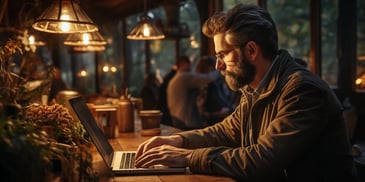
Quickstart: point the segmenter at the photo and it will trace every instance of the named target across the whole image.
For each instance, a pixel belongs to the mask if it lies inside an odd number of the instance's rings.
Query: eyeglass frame
[[[236,47],[226,50],[220,51],[219,53],[215,54],[216,59],[217,61],[225,63],[224,62],[224,60],[225,56],[232,52],[232,51],[236,49]]]
[[[222,63],[224,63],[225,65],[224,59],[226,55],[227,55],[237,48],[241,48],[246,46],[249,41],[247,41],[242,45],[244,46],[234,46],[233,48],[225,50],[219,51],[216,55],[215,53],[216,61]]]

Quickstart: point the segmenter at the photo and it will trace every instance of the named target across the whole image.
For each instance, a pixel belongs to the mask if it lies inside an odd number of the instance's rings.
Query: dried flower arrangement
[[[91,145],[91,140],[86,133],[79,121],[75,121],[64,106],[56,103],[49,105],[31,104],[31,102],[26,102],[32,99],[31,93],[40,91],[36,88],[29,88],[29,79],[13,71],[14,65],[12,61],[13,55],[17,53],[22,54],[23,50],[22,43],[15,40],[9,40],[5,45],[0,47],[0,174],[5,181],[72,181],[99,181],[92,167],[92,159],[88,149]]]
[[[17,173],[9,176],[9,180],[22,181],[23,179],[27,181],[48,181],[60,178],[64,181],[97,181],[97,177],[92,167],[92,157],[89,152],[91,144],[90,139],[79,122],[75,121],[64,106],[57,104],[51,105],[31,105],[24,109],[24,114],[19,114],[16,120],[12,120],[0,121],[1,125],[0,132],[0,151],[1,155],[0,169],[1,173],[8,174]]]

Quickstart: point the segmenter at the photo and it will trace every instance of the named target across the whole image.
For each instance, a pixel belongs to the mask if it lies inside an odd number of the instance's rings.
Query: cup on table
[[[159,135],[161,132],[160,124],[163,113],[159,110],[140,110],[138,113],[139,116],[141,120],[141,135],[144,136],[152,136]]]

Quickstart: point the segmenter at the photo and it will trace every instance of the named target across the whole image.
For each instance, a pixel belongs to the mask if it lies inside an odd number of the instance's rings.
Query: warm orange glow
[[[358,56],[357,60],[358,59],[360,61],[365,61],[365,56],[363,54],[362,56]]]
[[[113,66],[110,68],[111,72],[116,72],[117,70],[118,69],[114,66]]]
[[[79,71],[77,75],[79,77],[84,77],[88,76],[88,72],[85,70],[83,69]]]
[[[357,85],[361,85],[362,82],[363,84],[363,80],[361,78],[357,78],[355,81],[356,86]]]
[[[355,83],[356,88],[363,89],[365,88],[365,73],[362,74],[358,77],[356,78]]]

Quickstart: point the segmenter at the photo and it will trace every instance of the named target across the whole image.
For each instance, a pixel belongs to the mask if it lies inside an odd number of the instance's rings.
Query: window
[[[144,77],[146,70],[146,58],[149,58],[150,66],[149,71],[155,73],[158,78],[162,78],[165,74],[171,70],[176,61],[176,57],[177,53],[175,53],[177,47],[180,55],[185,55],[190,57],[192,61],[198,59],[200,56],[200,49],[199,45],[201,28],[200,24],[199,15],[194,0],[186,0],[185,2],[180,4],[179,11],[179,27],[172,27],[174,28],[178,28],[180,33],[184,30],[189,30],[191,36],[183,37],[166,36],[168,37],[166,39],[149,41],[147,46],[144,41],[127,40],[128,44],[127,57],[130,71],[129,72],[129,90],[132,96],[139,97],[141,88],[142,88],[144,81]],[[150,15],[159,18],[164,25],[166,23],[167,16],[163,7],[160,7],[149,11]],[[139,15],[135,15],[127,18],[127,30],[130,30],[138,20]],[[148,51],[148,56],[146,56],[146,51]],[[176,46],[177,42],[179,46]]]
[[[257,5],[257,1],[259,0],[224,0],[223,9],[226,10],[230,9],[235,5],[239,3],[248,4],[252,4]]]
[[[357,91],[361,92],[365,92],[365,1],[357,1],[357,7],[358,5],[357,12],[357,51],[356,78],[355,83]]]
[[[74,81],[74,85],[79,92],[83,94],[91,94],[96,92],[95,87],[96,89],[95,77],[96,73],[95,72],[95,56],[94,52],[76,52],[72,55],[71,64],[74,69],[73,71],[75,76]]]
[[[272,15],[273,18],[276,23],[279,37],[279,48],[286,49],[294,57],[300,58],[309,63],[310,45],[310,12],[310,0],[298,1],[290,1],[274,0],[272,1],[268,1],[268,10]],[[338,10],[337,1],[327,0],[321,0],[321,14],[320,18],[321,24],[321,42],[321,60],[316,60],[321,62],[321,71],[320,69],[322,79],[326,81],[331,87],[337,87],[338,67],[338,62],[336,53],[337,37],[337,8]]]
[[[190,32],[190,36],[182,39],[180,39],[180,55],[188,56],[190,57],[192,61],[197,61],[200,57],[200,52],[201,30],[201,20],[197,17],[199,17],[199,13],[198,11],[194,0],[189,0],[180,6],[180,21],[182,24],[182,26],[187,27]]]
[[[128,88],[131,95],[135,97],[139,97],[141,89],[143,85],[144,81],[144,77],[146,73],[146,69],[147,59],[149,59],[150,64],[149,71],[152,72],[158,73],[160,68],[158,63],[163,62],[168,63],[174,59],[174,47],[171,41],[157,40],[144,41],[138,40],[127,40],[126,61],[128,65],[127,70],[129,78]],[[161,7],[148,11],[148,16],[155,20],[156,24],[158,21],[165,22],[166,17],[164,9]],[[126,21],[126,26],[127,32],[132,29],[139,20],[140,14],[128,17]]]
[[[279,45],[279,49],[286,49],[294,57],[300,58],[306,61],[310,60],[309,59],[310,41],[310,21],[309,0],[301,1],[288,1],[274,0],[268,2],[267,6],[268,10],[271,14],[276,24],[278,33]]]
[[[338,61],[336,51],[337,53],[337,28],[338,6],[338,1],[328,0],[322,0],[321,3],[321,52],[322,57],[321,59],[322,75],[322,79],[324,79],[329,85],[333,87],[337,87],[338,69]]]

